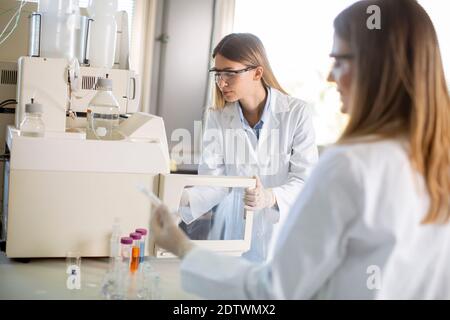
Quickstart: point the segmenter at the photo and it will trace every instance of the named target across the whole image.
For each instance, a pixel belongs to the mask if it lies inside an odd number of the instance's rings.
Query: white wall
[[[156,49],[161,53],[155,55],[155,70],[159,69],[159,73],[153,75],[158,81],[152,80],[153,84],[157,84],[152,89],[153,96],[151,110],[155,110],[158,115],[164,118],[169,143],[172,147],[176,142],[171,142],[171,135],[174,130],[182,128],[189,130],[193,142],[194,136],[194,121],[201,121],[206,102],[209,63],[210,59],[210,47],[213,18],[213,0],[165,0],[164,15],[159,22],[163,25],[156,28],[169,36],[167,44],[156,42]]]
[[[33,3],[27,3],[23,8],[18,26],[14,33],[9,37],[7,41],[0,45],[0,61],[16,61],[21,56],[27,55],[28,49],[28,17],[30,13],[37,10],[37,4]],[[16,10],[12,10],[11,12],[5,13],[4,12],[11,9],[17,9],[21,3],[15,0],[0,0],[0,32],[1,32]]]

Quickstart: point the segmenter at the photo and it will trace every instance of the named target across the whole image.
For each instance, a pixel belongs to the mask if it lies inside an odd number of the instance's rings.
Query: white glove
[[[259,177],[255,175],[256,180],[256,184],[255,188],[246,188],[244,197],[244,201],[245,209],[254,211],[272,207],[276,204],[276,199],[272,189],[264,189]]]
[[[155,209],[154,213],[151,216],[150,229],[155,241],[157,245],[173,253],[182,259],[193,247],[193,244],[185,234],[185,233],[178,228],[177,224],[175,224],[169,211],[165,206],[161,205]]]

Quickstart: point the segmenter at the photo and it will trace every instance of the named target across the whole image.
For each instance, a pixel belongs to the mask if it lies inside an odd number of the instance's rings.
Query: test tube
[[[131,251],[131,256],[130,271],[133,272],[137,271],[139,266],[140,254],[140,245],[141,239],[142,237],[140,233],[130,233],[130,237],[133,239],[133,243]]]
[[[142,238],[141,237],[140,246],[140,263],[144,262],[145,252],[146,241],[147,229],[141,228],[135,230],[136,233],[140,233]]]
[[[133,242],[133,239],[130,237],[122,237],[121,240],[121,256],[123,264],[128,267],[130,264],[131,258],[131,254]]]

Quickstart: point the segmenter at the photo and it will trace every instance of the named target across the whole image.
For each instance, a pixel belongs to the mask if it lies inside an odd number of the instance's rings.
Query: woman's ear
[[[262,79],[264,72],[264,68],[261,66],[259,66],[255,69],[254,80],[258,80],[258,81]]]

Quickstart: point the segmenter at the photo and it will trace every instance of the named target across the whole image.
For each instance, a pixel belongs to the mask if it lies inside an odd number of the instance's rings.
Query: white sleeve
[[[332,275],[345,257],[348,238],[348,231],[362,210],[364,196],[361,169],[344,154],[335,153],[330,151],[322,158],[290,213],[289,224],[285,224],[275,246],[275,253],[273,259],[261,265],[253,264],[241,258],[223,256],[201,249],[195,249],[184,258],[181,265],[182,284],[185,289],[206,298],[223,299],[311,299]]]
[[[308,105],[305,105],[303,109],[295,130],[292,147],[292,152],[290,160],[288,178],[286,183],[272,189],[276,199],[280,214],[279,220],[281,224],[283,224],[288,213],[297,198],[313,168],[317,164],[318,158],[318,152],[315,140],[315,132],[313,127],[312,118]]]

